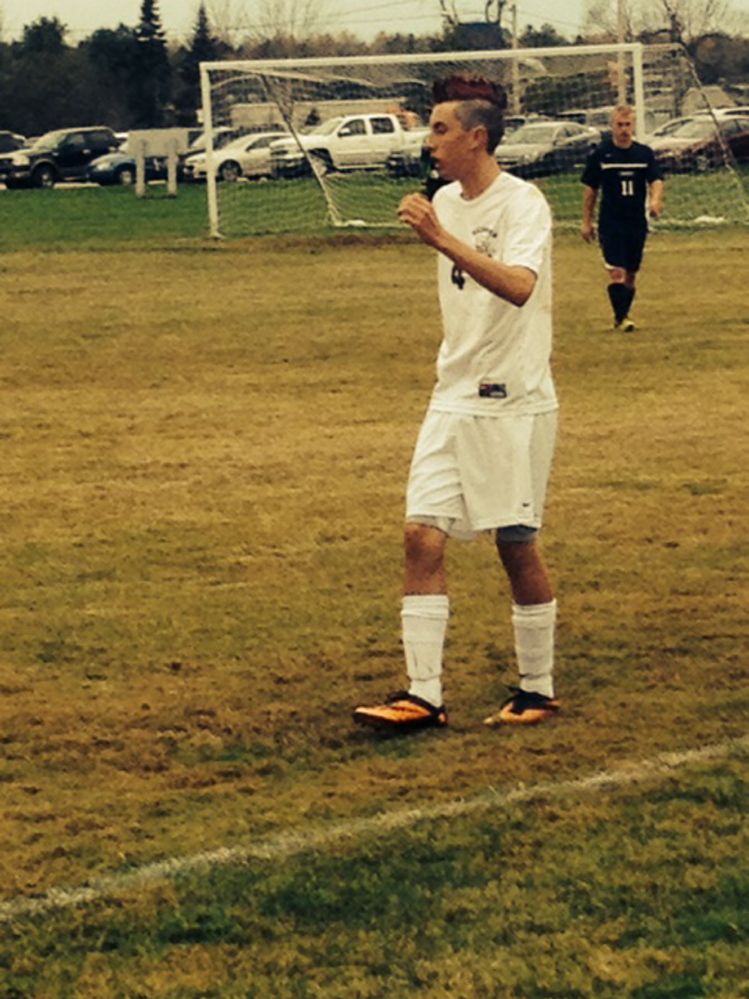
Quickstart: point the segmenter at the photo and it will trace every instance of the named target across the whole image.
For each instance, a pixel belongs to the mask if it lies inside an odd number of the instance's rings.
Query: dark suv
[[[118,148],[119,142],[112,130],[105,127],[63,129],[46,133],[29,146],[7,154],[0,155],[0,178],[9,188],[26,187],[38,187],[51,188],[59,181],[87,180],[88,164],[94,159]]]
[[[0,131],[0,154],[17,150],[25,145],[25,141],[22,136],[16,134],[8,131]]]

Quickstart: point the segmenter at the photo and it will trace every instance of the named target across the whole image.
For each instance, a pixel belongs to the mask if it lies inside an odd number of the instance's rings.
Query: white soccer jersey
[[[475,415],[513,415],[546,412],[558,408],[550,365],[552,334],[551,297],[551,214],[545,198],[536,187],[503,171],[485,192],[473,200],[464,200],[459,182],[440,188],[433,202],[441,224],[455,237],[502,263],[527,267],[537,275],[535,290],[522,308],[503,300],[454,267],[449,258],[439,254],[438,275],[444,334],[437,361],[437,381],[430,404],[434,410]]]

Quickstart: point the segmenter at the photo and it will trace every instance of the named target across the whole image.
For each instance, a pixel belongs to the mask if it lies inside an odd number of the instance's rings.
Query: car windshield
[[[220,129],[213,131],[213,145],[214,149],[221,148],[236,137],[232,130],[228,128],[224,130]],[[188,152],[203,152],[206,150],[207,140],[205,133],[201,133],[192,143],[189,147]]]
[[[221,149],[228,150],[239,148],[244,148],[248,143],[248,141],[252,138],[247,135],[243,135],[223,145]]]
[[[62,131],[53,131],[43,135],[34,142],[32,149],[39,151],[47,151],[56,147],[65,133]]]
[[[556,131],[556,126],[544,124],[526,124],[511,134],[506,140],[506,144],[546,144],[552,142]]]
[[[320,123],[307,131],[306,134],[315,135],[327,135],[332,133],[343,120],[341,117],[335,117]]]
[[[696,139],[708,137],[716,131],[715,123],[712,118],[706,118],[702,119],[694,119],[684,124],[671,134],[675,137],[681,139]]]
[[[689,119],[677,119],[665,123],[654,130],[653,135],[659,137],[673,134],[678,131],[686,125]]]

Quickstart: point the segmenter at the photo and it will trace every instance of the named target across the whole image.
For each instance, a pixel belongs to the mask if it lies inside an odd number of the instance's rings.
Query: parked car
[[[217,179],[227,181],[236,181],[243,177],[248,178],[271,177],[271,159],[270,144],[286,132],[280,126],[272,130],[244,135],[235,139],[213,153],[213,163]],[[185,178],[200,181],[206,179],[208,171],[208,154],[204,151],[189,154],[184,161],[183,167]]]
[[[650,145],[662,138],[673,134],[678,131],[681,127],[692,120],[694,116],[682,116],[665,121],[644,138],[645,144]]]
[[[40,187],[51,188],[59,181],[81,181],[87,179],[89,164],[99,156],[118,149],[119,143],[113,131],[106,127],[61,129],[47,133],[36,140],[34,144],[0,156],[0,180],[4,181],[7,187]]]
[[[213,128],[212,141],[214,150],[218,149],[240,137],[246,133],[246,129],[232,128],[228,126],[217,126]],[[205,152],[207,145],[207,136],[205,131],[200,131],[190,142],[187,151],[183,156],[184,159],[197,153]]]
[[[601,136],[599,130],[571,121],[550,120],[529,122],[504,139],[497,149],[495,155],[501,166],[518,176],[528,179],[571,171],[583,165],[589,153],[600,144]]]
[[[743,116],[730,114],[716,119],[713,115],[703,114],[694,117],[669,134],[652,140],[651,145],[663,170],[668,173],[703,172],[722,166],[725,162],[725,145],[738,162],[749,162],[749,114]]]
[[[310,172],[309,157],[314,159],[323,171],[371,170],[384,167],[391,153],[403,148],[409,135],[414,136],[416,131],[404,127],[398,115],[385,113],[369,113],[334,117],[326,120],[298,137],[277,139],[271,146],[272,175],[277,178],[298,176]],[[423,134],[415,138],[415,146],[419,149]]]
[[[611,116],[614,110],[614,105],[607,105],[598,107],[566,110],[555,116],[558,121],[572,121],[585,126],[592,127],[598,130],[602,141],[611,136]]]
[[[504,138],[506,138],[531,121],[538,120],[540,116],[536,115],[520,115],[511,114],[503,116],[504,128]]]
[[[0,153],[12,152],[26,145],[26,140],[23,136],[7,131],[0,131]]]
[[[708,114],[705,110],[694,114],[672,118],[664,122],[650,132],[644,140],[646,144],[650,145],[657,140],[676,133],[685,124]],[[749,117],[749,107],[714,108],[712,114],[718,120],[735,117]]]
[[[87,179],[103,186],[112,185],[130,186],[136,183],[137,175],[136,158],[125,143],[117,150],[97,158],[88,165]],[[166,180],[168,176],[168,158],[164,156],[145,156],[144,161],[146,181]],[[178,160],[176,176],[180,179],[182,172],[182,165]]]

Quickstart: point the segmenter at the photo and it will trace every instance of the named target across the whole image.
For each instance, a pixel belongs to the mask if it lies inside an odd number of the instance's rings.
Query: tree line
[[[42,17],[24,27],[20,40],[0,44],[0,128],[33,137],[55,128],[104,123],[119,131],[141,128],[196,125],[200,102],[200,62],[228,59],[270,58],[456,51],[509,47],[514,41],[498,19],[467,26],[447,17],[442,32],[433,36],[382,33],[369,44],[348,33],[311,35],[301,40],[279,30],[273,36],[235,44],[219,36],[211,26],[204,3],[200,4],[189,40],[184,45],[169,45],[163,27],[157,0],[142,0],[138,25],[97,30],[76,45],[67,44],[67,27],[56,17]],[[688,45],[703,83],[749,81],[749,40],[719,32],[693,39]],[[517,39],[521,48],[576,44],[602,38],[565,38],[548,24],[539,28],[527,27]],[[648,42],[671,40],[667,32],[643,32],[641,40]]]

